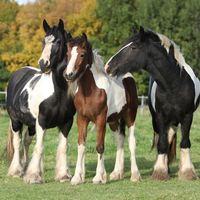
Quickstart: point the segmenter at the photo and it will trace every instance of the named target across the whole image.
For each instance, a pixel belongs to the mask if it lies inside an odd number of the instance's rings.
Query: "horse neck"
[[[147,70],[155,80],[160,87],[166,91],[168,90],[172,91],[170,90],[176,89],[177,85],[179,85],[180,84],[176,84],[180,81],[181,69],[179,66],[172,62],[170,60],[167,56],[161,55],[159,56],[162,56],[158,59],[154,59],[154,56],[150,56],[149,60],[150,58],[149,66],[147,69]]]
[[[87,68],[83,75],[78,79],[77,84],[79,91],[82,95],[86,97],[87,95],[87,97],[91,95],[94,90],[95,86],[95,84],[92,72],[91,71],[89,68]]]
[[[64,78],[63,74],[64,68],[62,69],[57,69],[52,71],[52,77],[56,93],[57,92],[59,92],[67,89],[67,84],[65,79]],[[59,64],[58,65],[59,67]]]

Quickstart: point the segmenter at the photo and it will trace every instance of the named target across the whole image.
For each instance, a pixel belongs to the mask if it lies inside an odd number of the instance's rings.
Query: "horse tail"
[[[7,159],[10,163],[12,159],[14,154],[13,138],[13,134],[11,122],[10,122],[8,130],[7,146],[6,148],[7,150]]]
[[[172,137],[169,142],[168,153],[167,151],[168,157],[168,164],[172,163],[176,158],[176,147],[177,139],[177,135],[175,132]],[[157,146],[159,136],[158,134],[154,132],[153,140],[151,150],[155,147]]]
[[[176,158],[176,147],[177,139],[177,135],[175,132],[171,139],[168,150],[168,164],[172,163]]]
[[[159,135],[158,135],[155,131],[153,136],[151,150],[152,150],[157,146],[158,140]]]

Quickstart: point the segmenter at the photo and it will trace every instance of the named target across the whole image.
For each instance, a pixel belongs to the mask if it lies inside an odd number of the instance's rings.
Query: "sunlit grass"
[[[87,141],[86,168],[86,183],[78,186],[71,186],[69,182],[65,183],[58,183],[54,181],[55,154],[58,141],[58,131],[55,129],[48,130],[45,137],[45,168],[44,172],[45,176],[45,183],[40,185],[28,185],[23,182],[22,179],[6,177],[8,166],[5,160],[0,160],[0,200],[20,199],[73,199],[71,200],[82,199],[92,200],[99,199],[155,199],[199,199],[200,195],[200,181],[179,181],[177,177],[179,154],[179,147],[177,144],[177,159],[171,168],[171,180],[164,182],[152,181],[151,176],[152,168],[156,157],[155,150],[151,151],[151,147],[153,132],[151,124],[151,117],[148,109],[145,109],[142,115],[139,109],[136,123],[137,157],[137,162],[142,177],[142,181],[138,183],[134,183],[130,182],[130,168],[129,153],[126,136],[125,155],[125,176],[124,180],[114,182],[110,181],[104,185],[92,185],[92,179],[95,174],[96,164],[96,150],[95,146],[96,134],[91,125],[89,129]],[[199,123],[200,119],[200,111],[195,112],[194,120],[191,131],[191,140],[192,146],[191,155],[198,175],[200,176],[200,127]],[[108,175],[112,170],[114,165],[116,149],[114,138],[109,129],[107,129],[105,149],[105,162],[107,173]],[[68,153],[68,158],[71,172],[73,175],[76,162],[77,154],[77,127],[75,122],[69,136]],[[9,119],[5,111],[0,111],[0,153],[2,152],[6,144],[7,130]],[[180,141],[180,131],[178,137],[178,141]],[[30,153],[32,152],[33,145],[32,143]]]

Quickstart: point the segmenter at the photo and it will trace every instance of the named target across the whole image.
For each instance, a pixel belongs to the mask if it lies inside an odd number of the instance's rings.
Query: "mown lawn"
[[[155,150],[151,151],[152,134],[151,119],[148,109],[146,109],[142,115],[139,109],[136,124],[137,154],[137,161],[142,178],[142,181],[138,183],[134,183],[130,182],[130,166],[128,146],[126,138],[125,155],[125,176],[124,180],[114,182],[108,181],[108,183],[104,185],[92,185],[92,179],[95,174],[96,164],[95,139],[95,130],[89,130],[87,141],[86,168],[86,183],[78,186],[71,186],[69,182],[65,183],[59,183],[54,181],[54,173],[56,149],[58,141],[58,134],[56,129],[48,130],[45,139],[45,171],[45,183],[40,185],[31,185],[25,184],[20,178],[11,178],[6,176],[8,167],[7,162],[2,158],[0,162],[0,200],[34,199],[57,199],[69,199],[76,200],[83,199],[91,200],[102,199],[100,200],[108,199],[122,200],[131,199],[160,199],[164,200],[181,199],[200,199],[200,180],[194,181],[179,181],[177,176],[179,157],[179,146],[177,149],[177,160],[171,167],[171,179],[165,182],[153,181],[151,178],[152,168],[156,157]],[[200,176],[200,109],[195,114],[195,115],[191,132],[191,139],[192,147],[191,156],[198,175]],[[107,173],[108,174],[112,171],[115,160],[115,153],[116,151],[114,138],[108,128],[106,137],[105,152],[105,162]],[[71,172],[73,175],[76,162],[77,154],[77,131],[76,122],[74,124],[69,137],[68,154],[68,159]],[[0,153],[2,153],[5,146],[7,135],[7,130],[9,119],[5,111],[0,111]],[[178,140],[180,140],[180,131],[178,135]]]

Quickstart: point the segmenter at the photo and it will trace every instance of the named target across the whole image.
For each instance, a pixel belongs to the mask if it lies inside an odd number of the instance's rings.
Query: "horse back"
[[[8,83],[7,92],[7,110],[12,120],[26,121],[26,124],[30,124],[32,125],[34,121],[33,117],[28,111],[28,94],[26,91],[22,92],[24,89],[26,85],[35,75],[35,74],[40,73],[39,70],[32,68],[28,67],[24,67],[16,71],[11,77]]]

